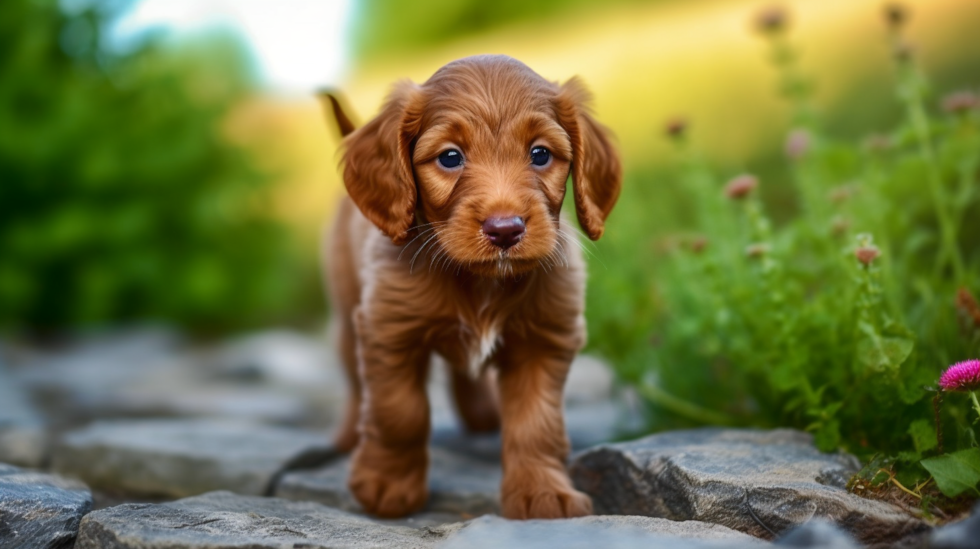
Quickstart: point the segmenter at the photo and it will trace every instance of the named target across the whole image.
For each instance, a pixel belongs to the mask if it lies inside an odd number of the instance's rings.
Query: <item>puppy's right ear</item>
[[[362,213],[396,244],[404,243],[414,220],[417,194],[411,160],[411,146],[420,129],[423,107],[420,88],[407,80],[396,85],[378,116],[346,137],[344,159],[344,182],[350,196]]]

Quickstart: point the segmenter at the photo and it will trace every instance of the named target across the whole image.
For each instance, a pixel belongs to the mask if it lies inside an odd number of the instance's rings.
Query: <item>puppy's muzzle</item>
[[[517,244],[523,237],[525,233],[525,224],[522,218],[517,216],[510,217],[492,217],[487,219],[482,226],[483,233],[492,244],[505,250]]]

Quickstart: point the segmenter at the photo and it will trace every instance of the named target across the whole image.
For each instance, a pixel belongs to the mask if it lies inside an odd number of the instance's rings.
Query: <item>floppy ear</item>
[[[620,194],[622,175],[620,159],[612,143],[609,131],[592,117],[588,106],[590,95],[578,78],[573,78],[560,87],[556,102],[559,121],[571,140],[573,156],[572,161],[573,190],[577,216],[580,224],[590,239],[597,240],[604,233],[604,223]]]
[[[380,114],[366,125],[354,131],[345,139],[344,170],[344,182],[350,196],[362,213],[396,244],[403,244],[407,238],[407,232],[414,220],[417,194],[411,160],[411,147],[421,125],[422,106],[418,86],[406,81],[398,84],[388,98]]]

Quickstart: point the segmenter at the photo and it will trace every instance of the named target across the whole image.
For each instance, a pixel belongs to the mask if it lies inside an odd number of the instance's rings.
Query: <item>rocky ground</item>
[[[430,501],[423,513],[394,522],[365,517],[344,486],[348,462],[328,445],[330,428],[342,409],[345,383],[325,341],[290,332],[267,332],[204,348],[188,344],[168,329],[139,329],[90,337],[52,351],[0,345],[0,548],[118,548],[143,549],[443,547],[450,548],[528,547],[681,548],[786,546],[791,547],[980,547],[980,506],[966,520],[937,529],[896,506],[851,495],[843,486],[859,465],[851,455],[816,452],[808,435],[799,432],[707,429],[666,433],[624,442],[609,442],[639,425],[631,395],[614,387],[611,374],[600,361],[582,356],[573,367],[566,403],[568,427],[575,451],[569,465],[576,486],[592,496],[598,516],[558,521],[509,521],[498,517],[499,436],[466,436],[457,429],[438,364],[430,391],[433,419]]]

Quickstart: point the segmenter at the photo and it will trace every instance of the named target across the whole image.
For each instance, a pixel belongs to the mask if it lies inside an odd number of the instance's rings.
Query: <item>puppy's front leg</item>
[[[375,318],[365,321],[363,311],[356,314],[363,404],[360,427],[360,441],[352,457],[349,487],[356,498],[368,512],[383,517],[401,517],[419,510],[426,502],[428,495],[426,478],[428,463],[427,444],[430,430],[429,405],[425,389],[425,381],[430,352],[419,345],[419,339],[415,338],[402,327]]]
[[[498,357],[500,370],[499,379],[502,419],[503,455],[503,478],[501,490],[502,511],[505,517],[515,519],[575,517],[591,514],[592,505],[589,497],[573,488],[565,467],[569,446],[563,421],[562,404],[563,387],[575,350],[554,342],[562,338],[543,337],[532,342],[528,339],[506,341]]]

